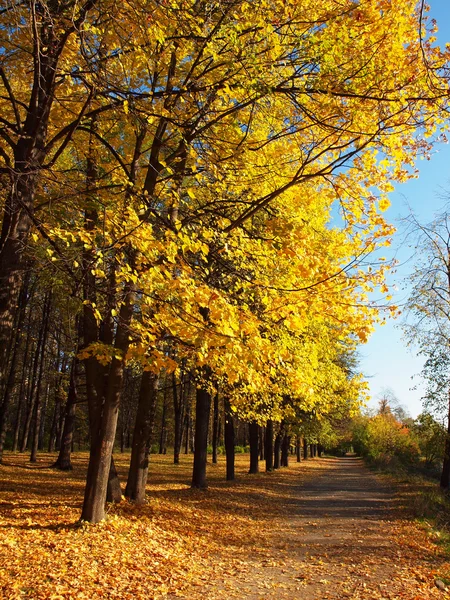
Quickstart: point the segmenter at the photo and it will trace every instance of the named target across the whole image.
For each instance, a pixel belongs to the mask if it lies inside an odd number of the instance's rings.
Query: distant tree
[[[436,462],[443,459],[444,455],[445,442],[446,438],[446,431],[444,426],[435,419],[431,414],[425,412],[420,414],[414,422],[413,430],[417,437],[422,456],[423,456],[428,467]]]
[[[447,419],[447,432],[442,473],[440,483],[442,488],[448,488],[450,481],[450,383],[449,374],[450,360],[448,353],[450,342],[450,215],[445,211],[428,225],[423,225],[412,215],[409,220],[412,233],[415,237],[415,247],[417,255],[415,267],[410,279],[413,287],[407,303],[408,309],[407,316],[404,326],[405,335],[409,342],[419,347],[419,354],[427,358],[421,374],[426,383],[426,392],[423,399],[426,409]]]

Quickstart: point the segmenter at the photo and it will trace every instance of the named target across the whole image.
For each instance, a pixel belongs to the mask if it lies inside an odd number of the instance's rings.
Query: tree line
[[[436,46],[423,2],[412,11],[407,2],[306,2],[163,0],[119,2],[113,0],[7,2],[0,12],[1,55],[0,138],[2,225],[0,240],[0,429],[2,446],[8,426],[13,446],[31,447],[33,460],[46,432],[49,446],[69,449],[75,414],[85,416],[90,452],[82,519],[95,523],[103,519],[106,497],[118,492],[113,455],[119,422],[133,430],[127,497],[143,501],[158,397],[172,394],[175,447],[179,449],[189,409],[194,439],[193,487],[204,487],[211,407],[219,393],[225,416],[225,446],[232,448],[234,417],[250,423],[250,448],[264,425],[269,449],[286,429],[312,422],[334,423],[356,412],[367,387],[355,366],[355,351],[383,316],[371,293],[389,294],[384,278],[391,265],[374,250],[389,244],[394,229],[383,218],[393,184],[411,178],[416,157],[426,154],[446,128],[448,51]],[[53,413],[49,430],[48,408],[51,404]]]

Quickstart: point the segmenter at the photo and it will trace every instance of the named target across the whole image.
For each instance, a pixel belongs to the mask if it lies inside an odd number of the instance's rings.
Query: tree
[[[416,237],[417,258],[413,273],[410,278],[413,288],[408,300],[408,308],[407,319],[404,324],[405,333],[409,342],[419,345],[419,354],[427,357],[422,373],[427,383],[427,390],[423,402],[428,409],[446,416],[447,425],[447,435],[441,479],[441,487],[448,488],[450,481],[450,388],[448,351],[450,343],[450,221],[448,213],[442,213],[432,222],[426,225],[420,224],[414,216],[410,216],[410,225]]]
[[[366,299],[375,286],[385,290],[384,275],[388,267],[381,261],[370,272],[365,260],[375,247],[388,243],[393,230],[382,217],[393,181],[404,181],[417,154],[430,148],[423,135],[433,136],[447,102],[447,87],[442,75],[448,57],[425,38],[421,10],[412,14],[408,5],[371,0],[362,7],[350,1],[342,6],[328,0],[309,5],[245,0],[213,4],[180,1],[115,4],[105,0],[82,4],[15,4],[0,14],[8,39],[2,62],[2,173],[7,177],[0,262],[0,341],[12,349],[14,308],[28,257],[35,253],[36,264],[53,274],[52,284],[78,300],[76,312],[83,313],[83,347],[77,357],[84,362],[90,425],[90,459],[82,517],[91,522],[102,520],[126,369],[129,362],[158,378],[162,372],[179,377],[181,364],[197,378],[196,436],[193,485],[205,486],[206,435],[212,395],[218,385],[230,391],[230,407],[250,421],[285,420],[294,409],[285,400],[289,394],[307,411],[329,412],[345,398],[355,404],[363,386],[358,375],[349,380],[338,360],[340,346],[366,340],[378,312]],[[343,226],[330,226],[330,214],[339,201]],[[24,87],[18,73],[33,73],[33,85]],[[138,455],[145,458],[147,439],[141,439]]]

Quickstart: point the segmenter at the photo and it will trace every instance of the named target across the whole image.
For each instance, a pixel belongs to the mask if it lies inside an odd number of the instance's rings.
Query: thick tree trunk
[[[266,472],[272,472],[274,467],[273,460],[274,460],[274,456],[273,421],[269,419],[266,424],[266,435],[265,439],[266,445],[265,452],[266,468]]]
[[[111,456],[110,468],[108,477],[107,490],[106,501],[112,503],[120,503],[122,499],[122,492],[120,483],[118,475],[113,456]]]
[[[281,449],[281,466],[284,467],[288,467],[289,461],[289,453],[290,441],[290,437],[285,433],[282,440]]]
[[[256,421],[252,421],[249,425],[250,454],[250,463],[249,474],[255,474],[259,472],[259,457],[258,440],[259,426]]]
[[[231,481],[235,479],[235,439],[234,422],[229,401],[225,396],[224,400],[225,418],[224,438],[226,457],[226,480]]]
[[[214,397],[213,418],[213,424],[212,447],[212,463],[217,465],[218,459],[218,449],[219,427],[219,392],[217,391]]]
[[[132,450],[129,471],[125,493],[125,496],[137,504],[143,504],[145,501],[145,495],[148,473],[148,461],[151,445],[151,438],[154,424],[158,384],[158,379],[151,371],[145,371],[142,375],[136,419],[132,443]]]
[[[117,425],[121,391],[125,364],[123,359],[129,346],[129,326],[131,322],[134,299],[134,295],[130,285],[125,294],[125,299],[120,310],[118,328],[116,334],[115,347],[118,355],[114,356],[111,363],[106,386],[105,398],[101,413],[93,415],[95,429],[91,431],[91,447],[84,500],[81,519],[94,523],[101,521],[105,515],[105,506],[108,483],[110,477],[111,461]]]
[[[203,387],[199,387],[196,393],[196,412],[195,435],[194,463],[193,465],[192,488],[207,489],[206,471],[208,434],[211,403],[211,395],[209,391]],[[210,378],[210,369],[204,367],[203,374],[206,381]]]

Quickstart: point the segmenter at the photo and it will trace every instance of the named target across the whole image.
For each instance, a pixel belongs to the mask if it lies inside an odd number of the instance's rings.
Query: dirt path
[[[311,600],[351,598],[356,599],[409,599],[448,598],[447,593],[436,588],[434,583],[435,559],[428,546],[423,545],[424,535],[417,537],[417,529],[403,520],[395,508],[392,491],[371,474],[359,458],[346,457],[342,459],[322,459],[306,481],[293,484],[288,494],[283,490],[284,513],[280,515],[274,514],[265,539],[249,547],[246,560],[237,559],[233,570],[198,590],[195,597],[213,598],[237,598],[249,600],[296,598]],[[194,597],[192,592],[184,597]]]

